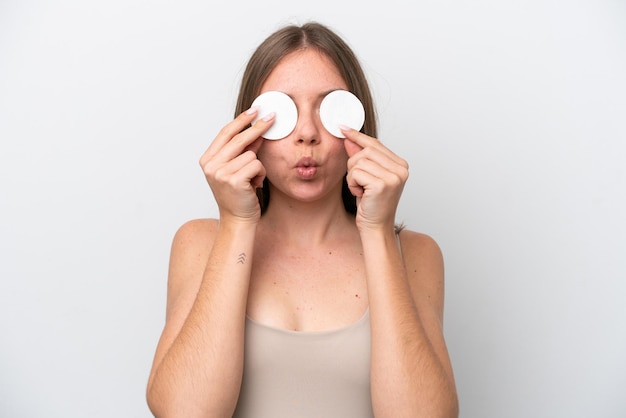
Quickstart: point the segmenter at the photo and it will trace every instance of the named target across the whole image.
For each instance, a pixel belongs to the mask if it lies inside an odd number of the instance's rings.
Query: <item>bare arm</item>
[[[376,417],[442,417],[452,418],[458,416],[458,403],[452,370],[443,335],[443,284],[444,276],[442,255],[439,248],[431,238],[407,231],[402,232],[402,252],[398,243],[394,229],[395,213],[404,185],[408,178],[408,164],[375,139],[353,130],[343,130],[346,135],[345,146],[349,156],[347,181],[351,191],[357,198],[357,210],[356,221],[363,247],[370,309],[372,340],[371,386],[373,407]]]
[[[208,221],[195,221],[186,224],[178,231],[173,243],[170,267],[166,324],[158,346],[148,387],[148,403],[154,415],[159,417],[232,416],[237,400],[241,381],[243,356],[243,336],[245,320],[245,310],[252,252],[254,225],[240,228],[207,224]],[[210,249],[208,260],[206,251]]]
[[[256,228],[261,212],[254,189],[262,184],[266,171],[255,155],[262,140],[260,136],[272,123],[271,117],[257,122],[254,126],[244,129],[253,119],[255,114],[253,110],[243,113],[223,128],[201,158],[200,163],[220,209],[220,221],[192,221],[182,226],[177,233],[172,246],[170,261],[166,323],[157,348],[148,384],[147,398],[150,409],[156,417],[231,417],[235,409],[242,380],[245,315]]]
[[[458,405],[452,369],[443,335],[443,263],[439,247],[430,237],[403,230],[404,264],[393,231],[373,233],[369,230],[363,237],[372,325],[372,400],[377,417],[458,417]]]

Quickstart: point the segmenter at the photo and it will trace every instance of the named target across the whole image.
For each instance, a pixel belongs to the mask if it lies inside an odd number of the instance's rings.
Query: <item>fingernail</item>
[[[276,114],[274,113],[276,112],[271,112],[262,118],[264,121],[268,121],[274,118]]]
[[[352,130],[353,129],[345,125],[340,125],[338,126],[341,131],[348,132]]]
[[[257,112],[258,110],[258,106],[253,106],[244,112],[248,115],[251,115]]]

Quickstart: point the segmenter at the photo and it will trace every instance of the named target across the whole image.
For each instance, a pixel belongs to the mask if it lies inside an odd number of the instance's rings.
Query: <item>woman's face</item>
[[[340,89],[347,90],[347,85],[332,62],[324,55],[316,50],[307,48],[292,53],[284,57],[270,74],[261,89],[261,93],[274,90],[283,92],[290,96],[296,104],[298,115],[296,127],[287,137],[279,140],[265,140],[257,154],[267,171],[267,177],[272,187],[272,200],[278,192],[300,201],[313,201],[332,195],[340,200],[342,179],[347,170],[347,156],[342,139],[333,136],[323,127],[319,114],[320,103],[329,92]]]

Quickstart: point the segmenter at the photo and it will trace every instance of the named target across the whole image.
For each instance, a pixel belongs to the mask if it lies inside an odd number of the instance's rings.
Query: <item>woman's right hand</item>
[[[200,164],[218,205],[222,221],[247,221],[257,222],[260,217],[260,208],[256,194],[256,188],[261,187],[266,174],[265,168],[257,158],[256,154],[264,139],[260,136],[273,124],[275,115],[272,113],[260,119],[253,125],[247,128],[254,119],[258,110],[251,108],[223,127],[199,160]]]

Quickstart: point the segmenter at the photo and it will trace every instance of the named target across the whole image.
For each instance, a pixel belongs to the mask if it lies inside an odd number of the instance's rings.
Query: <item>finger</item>
[[[204,154],[209,158],[210,158],[237,134],[240,132],[253,121],[258,111],[257,107],[253,107],[240,114],[233,120],[223,127],[218,133],[207,149]]]
[[[357,199],[361,199],[364,195],[366,190],[365,184],[367,184],[368,178],[367,180],[368,175],[363,172],[356,171],[348,173],[346,177],[346,181],[349,189],[352,195],[356,197]]]
[[[266,171],[262,163],[256,158],[252,152],[248,152],[215,170],[207,177],[213,180],[209,182],[214,190],[221,185],[227,185],[231,188],[237,190],[253,190],[261,186],[266,175]]]
[[[375,192],[373,193],[379,192],[385,188],[385,180],[365,170],[360,169],[356,169],[349,172],[346,178],[347,184],[353,195],[360,197],[364,195],[367,190],[370,193]]]
[[[393,178],[398,178],[402,177],[402,170],[395,166],[391,169],[384,166],[375,161],[368,159],[361,159],[358,164],[352,166],[349,171],[354,171],[359,170],[367,173],[375,177],[383,180],[387,179],[391,182],[394,182]]]
[[[255,153],[251,151],[247,151],[225,163],[217,161],[214,159],[207,161],[202,167],[205,174],[208,178],[213,178],[219,182],[228,183],[229,179],[237,176],[237,174],[243,167],[257,159]]]
[[[250,183],[255,189],[260,188],[262,188],[264,180],[266,176],[266,172],[265,168],[259,160],[259,164],[261,169],[259,170],[258,171],[257,175],[252,178]]]
[[[348,187],[350,191],[351,194],[357,198],[357,207],[358,205],[358,199],[359,199],[363,196],[364,192],[364,188],[361,186],[355,183],[348,183]]]
[[[205,160],[215,158],[219,153],[221,156],[221,160],[226,161],[231,159],[242,153],[248,146],[261,137],[262,134],[273,124],[275,117],[273,113],[268,115],[254,123],[255,124],[245,129],[253,120],[256,113],[256,108],[253,108],[241,114],[234,120],[223,128],[201,158]]]
[[[369,145],[373,145],[374,143],[379,142],[376,138],[374,138],[352,128],[343,125],[339,127],[341,131],[345,137],[363,148]]]
[[[350,139],[346,138],[345,140],[344,138],[344,146],[348,155],[348,157],[351,157],[364,148],[358,145]]]
[[[367,164],[368,167],[374,164],[378,166],[382,169],[396,174],[401,177],[408,177],[408,163],[399,157],[395,156],[391,156],[387,153],[379,149],[368,147],[359,152],[348,159],[347,166],[348,170],[352,170],[353,168],[362,164]],[[384,172],[379,174],[384,177]]]
[[[235,136],[228,142],[224,145],[220,153],[227,160],[234,158],[243,152],[256,141],[262,138],[262,134],[268,130],[275,120],[275,113],[272,112],[257,121],[251,126]],[[262,140],[255,146],[260,147]]]
[[[251,144],[246,147],[244,151],[251,151],[257,154],[261,146],[264,142],[264,138],[263,137],[259,137]]]
[[[394,153],[377,139],[362,133],[354,129],[347,127],[341,127],[342,131],[346,137],[347,140],[363,149],[370,148],[376,149],[390,158],[400,164],[405,164],[404,160]],[[349,156],[351,157],[350,152],[355,151],[353,155],[359,152],[357,148],[352,146],[349,142],[345,146]],[[350,147],[350,150],[347,148]]]
[[[250,161],[241,168],[238,173],[244,178],[249,185],[254,189],[261,187],[266,174],[265,168],[259,160],[255,158],[255,160]]]

